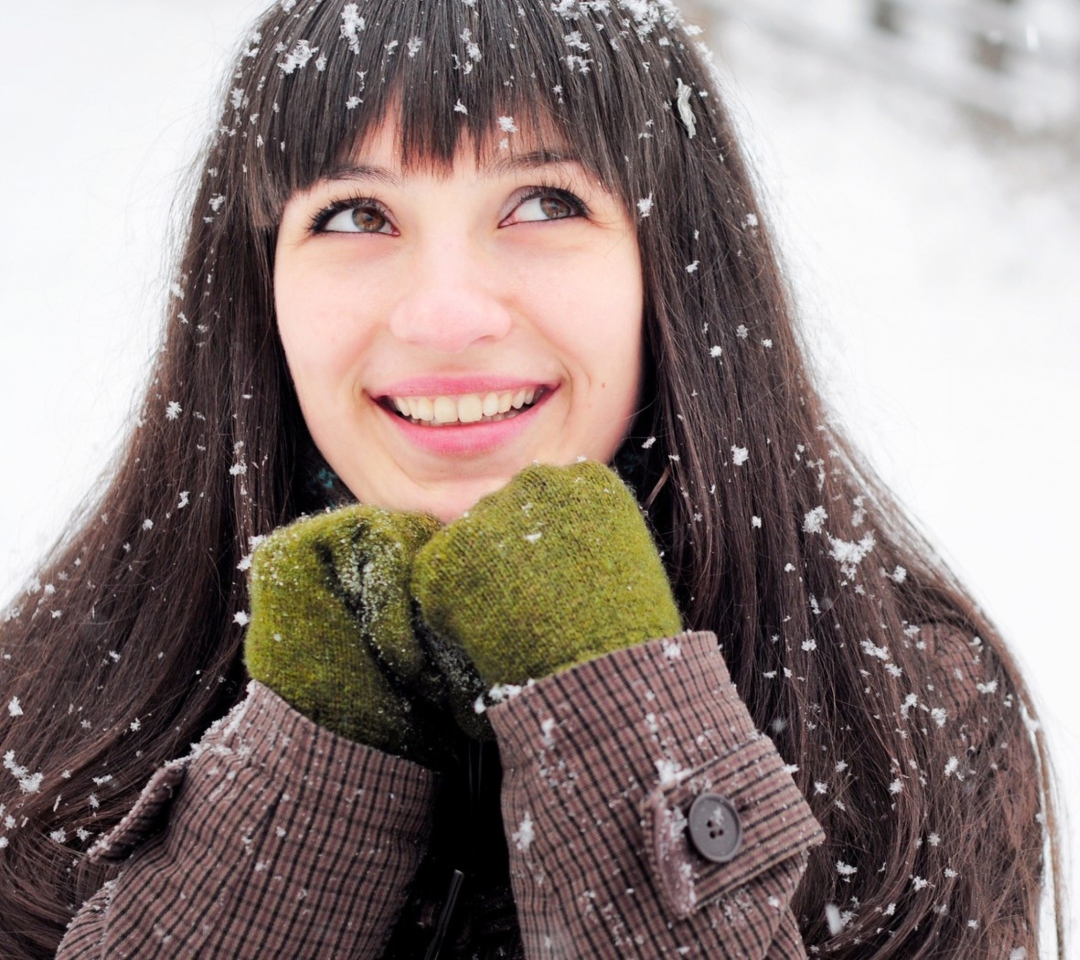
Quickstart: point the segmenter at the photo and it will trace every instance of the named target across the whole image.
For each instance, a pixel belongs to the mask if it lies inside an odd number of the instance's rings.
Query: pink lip
[[[509,419],[490,423],[455,424],[437,427],[417,425],[380,404],[385,415],[409,442],[429,453],[451,457],[467,457],[485,454],[513,440],[528,428],[541,410],[557,390],[545,390],[532,407]],[[444,380],[440,394],[482,392],[479,388],[460,390],[448,391]],[[424,391],[416,393],[395,394],[401,396],[433,395]],[[496,388],[488,386],[487,390],[510,390],[512,385]],[[419,381],[406,381],[406,385],[415,390]],[[424,380],[424,386],[430,386],[433,380]],[[393,385],[396,390],[401,388],[401,383]],[[498,381],[505,384],[511,381]]]
[[[429,375],[407,378],[368,392],[375,398],[396,397],[416,397],[453,396],[511,391],[534,388],[544,386],[550,389],[551,385],[539,381],[503,376],[490,376],[478,375],[464,376]]]

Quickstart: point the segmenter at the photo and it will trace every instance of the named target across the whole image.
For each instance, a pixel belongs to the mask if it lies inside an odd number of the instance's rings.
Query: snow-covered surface
[[[1040,700],[1063,782],[1064,806],[1080,802],[1080,634],[1072,605],[1080,546],[1080,173],[1052,145],[990,145],[941,102],[772,42],[749,25],[732,25],[723,36],[741,126],[750,141],[803,303],[816,359],[843,419],[876,465],[1009,636]],[[5,56],[0,59],[0,121],[5,132],[6,228],[0,235],[0,595],[8,599],[114,449],[152,348],[166,282],[164,248],[177,181],[196,152],[226,53],[262,4],[251,0],[98,0],[91,15],[76,0],[58,0],[46,6],[14,5],[4,16]]]

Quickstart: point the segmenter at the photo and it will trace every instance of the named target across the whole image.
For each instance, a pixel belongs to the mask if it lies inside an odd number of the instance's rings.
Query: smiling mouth
[[[383,406],[413,424],[426,427],[437,427],[492,423],[514,418],[535,406],[547,391],[543,386],[533,388],[453,396],[411,397],[384,397]]]

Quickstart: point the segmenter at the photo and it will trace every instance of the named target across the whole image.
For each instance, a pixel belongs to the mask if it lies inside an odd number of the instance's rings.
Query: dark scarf
[[[508,853],[500,807],[501,767],[496,744],[463,739],[460,761],[443,775],[436,801],[434,831],[429,851],[411,887],[409,898],[384,956],[388,960],[525,960],[510,881]],[[464,875],[455,899],[451,894],[455,870]]]

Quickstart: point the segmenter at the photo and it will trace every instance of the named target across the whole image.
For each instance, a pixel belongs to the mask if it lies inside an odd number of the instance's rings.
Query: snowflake
[[[869,639],[861,641],[860,645],[865,653],[870,656],[886,661],[890,659],[890,655],[888,650],[885,646],[879,647],[874,645]]]
[[[853,579],[858,564],[874,549],[876,542],[873,533],[868,533],[857,543],[842,540],[837,538],[829,537],[831,547],[830,556],[840,564],[841,569],[845,576]]]
[[[297,43],[291,53],[278,65],[285,74],[292,74],[298,68],[303,69],[318,51],[319,47],[312,47],[309,40],[301,39]]]
[[[478,61],[483,58],[479,46],[473,41],[470,29],[465,29],[461,35],[461,39],[465,42],[467,56],[473,61]],[[471,71],[471,64],[469,68]]]
[[[358,32],[364,30],[366,26],[364,18],[359,16],[358,4],[352,3],[345,5],[342,12],[341,37],[348,40],[350,49],[355,54],[360,54],[360,49]]]
[[[28,769],[16,763],[13,750],[9,750],[4,756],[3,765],[18,781],[23,792],[30,793],[38,793],[44,776],[41,772],[30,774]]]
[[[744,447],[732,446],[731,450],[734,466],[741,466],[747,462],[749,455],[748,449]]]
[[[651,212],[653,204],[653,197],[651,193],[648,197],[638,200],[637,205],[640,214],[642,218],[648,217]]]
[[[820,533],[823,528],[824,521],[829,517],[824,506],[818,506],[809,512],[804,516],[802,528],[804,532],[811,533]]]
[[[534,825],[528,812],[527,811],[518,829],[512,833],[512,838],[518,850],[523,852],[527,851],[529,847],[535,838],[535,834]]]

